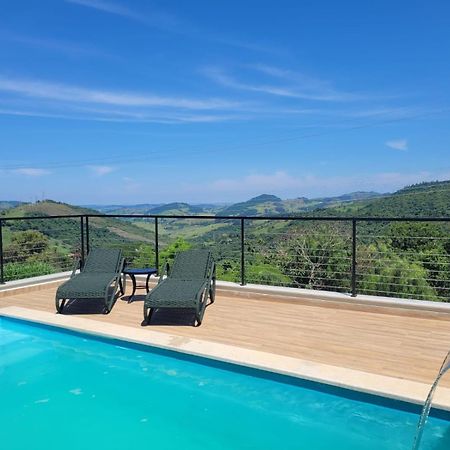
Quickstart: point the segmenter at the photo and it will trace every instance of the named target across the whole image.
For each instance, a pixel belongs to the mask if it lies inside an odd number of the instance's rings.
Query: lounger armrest
[[[118,268],[119,266],[118,270],[111,280],[110,279],[109,285],[114,284],[114,290],[115,292],[119,283],[120,285],[120,278],[124,268],[125,262],[125,258],[122,258],[120,262]]]
[[[169,276],[170,271],[170,267],[169,262],[166,262],[164,266],[164,267],[163,271],[159,277],[158,284],[162,282],[163,280]]]
[[[212,262],[211,267],[210,273],[208,279],[210,285],[211,282],[215,282],[216,278],[216,267],[215,262]]]
[[[126,258],[122,258],[120,263],[119,264],[118,274],[119,276],[121,275],[123,271],[126,266],[127,263]]]
[[[81,258],[76,258],[73,265],[72,272],[70,276],[70,278],[73,278],[76,274],[76,272],[79,268],[81,271]]]

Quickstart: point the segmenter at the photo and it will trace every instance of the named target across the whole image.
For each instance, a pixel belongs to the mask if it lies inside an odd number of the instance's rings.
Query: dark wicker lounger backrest
[[[118,249],[107,249],[97,248],[91,250],[86,260],[84,265],[83,272],[88,273],[115,273],[119,270],[119,266],[122,259],[122,250]]]
[[[171,278],[188,280],[199,279],[203,279],[207,278],[209,269],[212,263],[212,256],[210,250],[187,250],[187,251],[177,254],[170,274]]]

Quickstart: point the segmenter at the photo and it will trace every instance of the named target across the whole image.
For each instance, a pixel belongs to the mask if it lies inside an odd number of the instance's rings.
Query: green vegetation
[[[5,281],[15,280],[49,274],[56,272],[57,270],[55,267],[48,263],[35,261],[36,262],[23,262],[7,263],[4,268],[5,274]]]

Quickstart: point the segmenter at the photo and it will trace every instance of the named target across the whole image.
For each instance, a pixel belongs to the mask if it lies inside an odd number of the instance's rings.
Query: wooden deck
[[[402,309],[370,306],[341,304],[328,301],[295,300],[254,296],[249,298],[219,292],[215,303],[207,308],[202,326],[197,328],[190,326],[192,316],[181,312],[156,312],[148,329],[248,348],[399,378],[431,383],[445,355],[450,348],[450,314],[421,312]],[[92,301],[84,303],[80,301],[68,306],[67,314],[82,314],[86,318],[141,328],[143,296],[138,296],[134,302],[129,304],[125,300],[119,299],[110,315],[101,315],[101,306]],[[0,307],[15,306],[54,312],[54,297],[56,285],[36,290],[25,289],[18,293],[0,296]],[[450,377],[444,377],[442,385],[450,387]]]

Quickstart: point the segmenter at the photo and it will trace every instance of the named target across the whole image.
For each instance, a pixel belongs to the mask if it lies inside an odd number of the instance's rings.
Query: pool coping
[[[97,321],[76,316],[69,316],[34,310],[20,307],[9,306],[0,308],[0,316],[14,318],[67,329],[73,331],[150,346],[252,368],[293,377],[360,392],[415,404],[423,404],[431,385],[411,380],[397,378],[306,360],[193,338],[189,338],[164,332],[143,329]],[[433,403],[433,408],[450,411],[450,388],[439,387],[436,391]],[[436,374],[440,368],[436,367]]]

